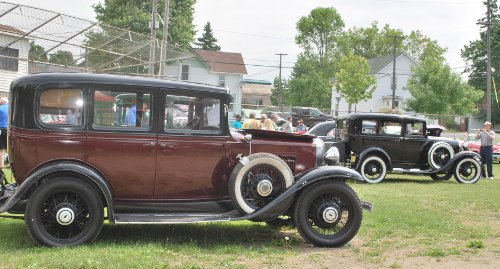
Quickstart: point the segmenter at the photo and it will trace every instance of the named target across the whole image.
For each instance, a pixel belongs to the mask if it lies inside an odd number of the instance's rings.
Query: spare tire
[[[277,197],[293,184],[294,177],[291,170],[284,160],[275,155],[267,153],[256,153],[245,157],[240,161],[232,171],[229,183],[229,195],[232,202],[236,209],[244,214],[249,214],[265,206]]]
[[[454,151],[452,147],[448,143],[444,142],[435,142],[430,148],[428,154],[428,163],[432,169],[438,169],[445,165],[448,162],[454,157]]]

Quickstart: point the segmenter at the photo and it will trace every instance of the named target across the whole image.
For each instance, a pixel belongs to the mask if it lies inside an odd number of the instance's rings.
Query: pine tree
[[[216,44],[217,40],[213,35],[213,32],[210,23],[208,21],[204,27],[204,31],[201,38],[196,38],[198,42],[194,43],[198,46],[199,49],[213,51],[220,51],[221,47]]]

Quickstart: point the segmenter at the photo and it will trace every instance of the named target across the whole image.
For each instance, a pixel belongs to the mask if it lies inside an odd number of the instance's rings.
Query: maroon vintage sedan
[[[364,180],[356,171],[341,167],[321,166],[325,158],[338,158],[334,151],[325,154],[323,142],[311,136],[257,130],[229,131],[227,106],[231,100],[227,88],[161,80],[89,74],[38,74],[17,79],[12,83],[10,95],[12,100],[9,131],[9,154],[16,183],[8,185],[2,181],[0,192],[0,212],[19,213],[24,215],[29,234],[35,242],[50,246],[68,246],[91,242],[99,235],[105,216],[112,223],[161,223],[168,224],[239,220],[270,221],[286,215],[307,241],[319,246],[341,246],[353,238],[361,225],[363,207],[370,210],[371,204],[360,201],[355,193],[344,181],[351,179]],[[0,217],[8,217],[13,215],[3,213]]]

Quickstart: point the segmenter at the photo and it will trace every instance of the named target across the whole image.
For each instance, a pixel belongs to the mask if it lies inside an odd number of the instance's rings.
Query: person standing
[[[308,130],[307,126],[304,125],[304,123],[303,119],[299,119],[298,122],[298,124],[296,128],[296,132],[302,134],[307,132]]]
[[[256,115],[255,112],[250,112],[249,117],[249,118],[245,120],[242,126],[242,129],[261,129],[261,125],[259,120],[255,119]]]
[[[292,116],[288,116],[287,121],[283,126],[281,130],[282,132],[291,133],[293,132],[293,118]]]
[[[9,104],[8,106],[9,101],[7,97],[1,97],[0,100],[0,159],[0,169],[3,169],[5,157],[5,151],[7,147],[7,134],[8,120]]]
[[[494,180],[492,167],[493,149],[493,142],[495,138],[495,131],[491,130],[492,126],[491,122],[486,121],[483,126],[484,128],[478,130],[477,134],[476,134],[475,138],[481,140],[480,154],[482,162],[481,167],[481,177],[485,179],[486,175],[484,165],[486,164],[489,179]]]
[[[241,116],[237,114],[235,117],[235,120],[233,124],[233,128],[236,129],[242,129],[242,124],[241,122],[242,118]]]

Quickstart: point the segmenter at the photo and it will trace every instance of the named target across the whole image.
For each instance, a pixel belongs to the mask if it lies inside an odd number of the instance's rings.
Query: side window
[[[94,96],[94,110],[93,127],[100,127],[133,128],[141,128],[149,130],[152,123],[151,111],[152,103],[152,97],[150,93],[126,92],[116,91],[96,90]]]
[[[362,127],[361,134],[375,135],[377,133],[376,129],[377,125],[377,121],[373,120],[363,120],[362,123]]]
[[[401,127],[402,127],[400,122],[396,122],[386,121],[387,122],[382,122],[382,124],[380,130],[380,134],[383,135],[401,136]]]
[[[201,97],[181,95],[167,95],[165,107],[165,125],[164,129],[166,132],[170,132],[210,134],[221,134],[221,101],[218,99],[207,97]]]
[[[406,125],[406,134],[410,136],[422,136],[424,135],[423,130],[423,122],[407,122]]]
[[[51,89],[43,91],[40,95],[38,117],[41,122],[46,125],[60,125],[81,126],[83,122],[82,117],[83,95],[83,91],[80,89]]]

